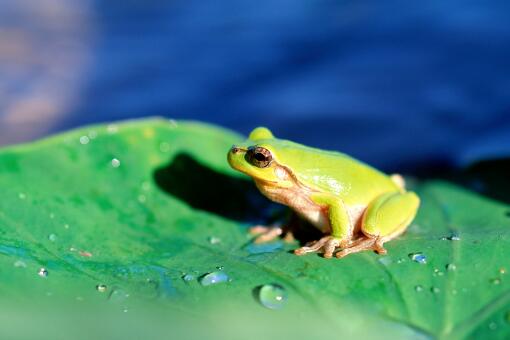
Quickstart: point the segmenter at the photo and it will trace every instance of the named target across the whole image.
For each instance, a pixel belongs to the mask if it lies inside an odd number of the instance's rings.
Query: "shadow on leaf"
[[[223,174],[201,164],[188,154],[180,153],[168,165],[158,169],[154,173],[154,179],[159,188],[165,192],[185,202],[194,208],[210,212],[223,217],[244,222],[266,223],[275,212],[282,209],[268,201],[260,194],[251,180],[238,178]]]

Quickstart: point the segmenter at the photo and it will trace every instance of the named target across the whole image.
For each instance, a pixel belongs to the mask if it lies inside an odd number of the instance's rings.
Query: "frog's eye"
[[[247,160],[249,163],[255,166],[260,168],[264,168],[270,165],[272,160],[272,155],[271,153],[268,149],[260,147],[253,147],[249,148],[246,154]]]

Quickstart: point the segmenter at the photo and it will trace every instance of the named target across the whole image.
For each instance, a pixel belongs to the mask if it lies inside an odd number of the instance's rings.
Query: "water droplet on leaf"
[[[50,234],[48,237],[48,238],[51,242],[55,242],[57,239],[57,235],[55,234]]]
[[[501,283],[501,279],[497,278],[494,278],[490,280],[490,284],[491,283],[495,285],[499,285]]]
[[[427,262],[427,258],[423,253],[419,252],[415,253],[411,253],[408,255],[410,259],[421,264],[426,264]]]
[[[440,292],[440,289],[437,287],[431,287],[431,292],[436,294]]]
[[[96,289],[97,291],[103,293],[101,292],[106,292],[107,288],[108,287],[104,284],[98,284],[97,286],[96,284]]]
[[[185,282],[189,282],[194,280],[196,278],[191,274],[186,274],[182,276],[182,278]]]
[[[81,136],[79,140],[80,144],[85,145],[87,145],[90,141],[89,137],[87,136]]]
[[[25,268],[27,266],[25,262],[21,260],[17,260],[14,264],[14,266],[19,268],[22,267],[20,268]]]
[[[111,165],[115,168],[116,168],[120,167],[121,163],[119,159],[115,158],[114,157],[111,161]]]
[[[212,272],[205,275],[200,278],[200,283],[202,286],[206,286],[213,285],[218,283],[227,282],[229,279],[228,275],[225,272],[221,271],[214,271],[216,272]]]
[[[456,269],[456,265],[452,263],[451,264],[447,264],[445,267],[447,271],[455,271]]]
[[[415,291],[418,292],[422,292],[423,290],[423,286],[421,285],[416,285],[415,287]]]
[[[217,237],[213,236],[211,237],[209,237],[208,240],[210,244],[217,244],[221,243],[221,239]]]
[[[282,308],[285,304],[287,300],[287,293],[284,287],[280,285],[276,284],[267,284],[257,288],[258,292],[258,298],[260,303],[265,307],[271,309],[278,309]]]
[[[40,268],[38,272],[38,275],[41,277],[47,277],[49,273],[48,272],[45,268]]]

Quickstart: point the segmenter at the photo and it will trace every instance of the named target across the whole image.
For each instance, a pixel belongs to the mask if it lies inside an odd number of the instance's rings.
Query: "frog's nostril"
[[[232,145],[231,152],[235,154],[240,152],[241,150],[241,149],[237,147],[234,145],[233,147]]]

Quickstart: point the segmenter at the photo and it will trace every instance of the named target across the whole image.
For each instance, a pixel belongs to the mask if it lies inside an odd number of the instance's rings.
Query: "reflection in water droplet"
[[[206,286],[213,285],[218,283],[227,282],[229,279],[228,275],[225,272],[221,271],[214,271],[216,272],[212,272],[205,275],[200,278],[200,283],[202,286]]]
[[[48,272],[45,268],[40,268],[38,272],[38,275],[41,277],[47,277],[49,273]]]
[[[79,140],[80,144],[85,145],[89,143],[90,141],[89,137],[87,136],[81,136]]]
[[[423,253],[419,252],[415,253],[411,253],[408,255],[410,259],[421,264],[426,264],[427,262],[427,258]]]
[[[286,290],[283,286],[276,284],[267,284],[256,288],[256,292],[258,292],[258,299],[261,304],[265,307],[271,309],[278,309],[282,308],[285,304],[287,300],[287,294]]]
[[[431,287],[431,292],[436,294],[440,292],[440,289],[437,287]]]
[[[48,237],[48,238],[51,242],[55,242],[57,239],[57,235],[55,234],[50,234]]]
[[[490,280],[490,284],[491,283],[495,285],[499,285],[501,283],[501,279],[497,278],[494,278]]]
[[[111,161],[111,165],[115,168],[116,168],[120,167],[121,163],[119,159],[115,158],[114,157]]]
[[[103,293],[101,292],[106,292],[107,288],[108,287],[104,284],[98,284],[97,286],[96,284],[96,289],[97,291]]]
[[[14,262],[14,266],[20,268],[20,267],[23,268],[27,267],[26,263],[25,262],[21,260],[18,260]]]
[[[418,292],[422,292],[423,290],[423,286],[421,285],[416,285],[415,287],[415,291]]]
[[[455,271],[456,269],[456,265],[452,263],[451,264],[447,264],[445,267],[447,271]]]
[[[189,282],[194,280],[196,278],[191,274],[186,274],[182,276],[182,278],[185,282]]]
[[[221,239],[217,237],[213,236],[212,236],[208,238],[209,243],[212,244],[217,244],[221,243]]]

